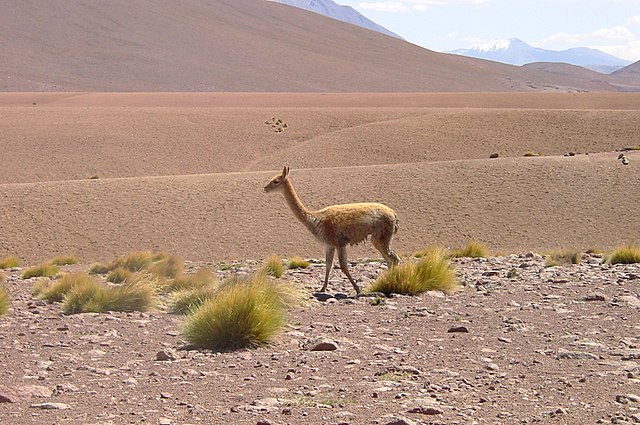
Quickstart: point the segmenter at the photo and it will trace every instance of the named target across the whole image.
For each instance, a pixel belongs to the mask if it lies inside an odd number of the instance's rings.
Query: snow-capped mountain
[[[397,38],[402,39],[401,37],[365,17],[350,6],[340,5],[331,0],[267,0],[288,5],[321,14],[331,18],[372,30]]]
[[[582,47],[558,51],[532,47],[526,43],[516,38],[496,39],[489,43],[475,46],[469,49],[458,49],[447,53],[450,53],[517,65],[522,65],[535,62],[560,62],[580,66],[604,73],[610,73],[627,65],[632,62],[621,59],[598,50]]]

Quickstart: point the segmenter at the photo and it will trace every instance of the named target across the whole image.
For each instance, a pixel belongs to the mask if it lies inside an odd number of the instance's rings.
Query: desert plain
[[[317,265],[305,271],[288,271],[284,278],[298,282],[309,293],[310,304],[290,312],[289,326],[271,346],[229,353],[181,350],[180,318],[161,309],[145,313],[63,316],[57,306],[36,301],[29,292],[33,281],[21,279],[21,267],[4,272],[14,308],[0,320],[0,388],[13,394],[16,402],[0,404],[0,419],[8,424],[227,423],[317,424],[412,423],[640,423],[640,268],[605,264],[603,254],[586,254],[582,264],[546,268],[541,254],[558,249],[600,253],[640,239],[640,95],[634,93],[88,93],[0,93],[0,258],[13,254],[30,266],[60,255],[77,255],[83,262],[76,269],[138,250],[164,250],[183,257],[190,270],[203,265],[219,273],[250,271],[271,254],[319,259]],[[286,165],[302,201],[312,209],[345,202],[380,201],[396,210],[401,226],[391,245],[405,259],[426,246],[462,247],[472,238],[485,243],[494,256],[488,260],[455,260],[463,290],[455,294],[392,298],[373,306],[370,298],[334,297],[319,302],[311,295],[321,287],[323,248],[294,217],[280,194],[264,194],[263,186]],[[371,245],[348,248],[353,274],[366,285],[386,268]],[[351,285],[337,268],[330,281],[331,294],[351,294]],[[318,339],[331,339],[338,349],[324,353],[307,350]],[[177,352],[169,361],[157,361],[158,351]],[[38,408],[49,401],[63,404],[63,410]],[[469,332],[448,332],[462,326]]]

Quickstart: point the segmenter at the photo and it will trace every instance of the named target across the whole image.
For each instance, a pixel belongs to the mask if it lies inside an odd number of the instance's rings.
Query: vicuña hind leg
[[[400,261],[399,257],[389,248],[390,240],[388,241],[383,240],[379,239],[372,239],[372,243],[375,248],[381,253],[387,264],[390,269],[393,266],[398,264]]]
[[[350,274],[348,267],[348,263],[346,253],[346,248],[343,246],[338,248],[338,256],[341,269],[345,274],[351,283],[355,290],[358,295],[361,292],[359,287],[355,281]]]
[[[325,292],[327,288],[330,271],[332,267],[335,249],[333,246],[328,246],[327,245],[325,255],[326,253],[326,270],[324,284],[321,290],[321,292]]]

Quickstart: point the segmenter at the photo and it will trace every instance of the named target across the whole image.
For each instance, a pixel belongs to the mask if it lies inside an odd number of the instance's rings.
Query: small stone
[[[69,404],[61,403],[40,403],[38,404],[32,404],[31,407],[34,408],[42,409],[47,410],[67,410],[72,408]]]
[[[172,349],[168,348],[157,352],[156,359],[158,361],[174,361],[178,359],[178,357],[176,351]]]
[[[323,340],[312,343],[310,346],[309,351],[333,351],[338,349],[337,345],[332,341],[326,340]]]
[[[467,333],[470,331],[464,326],[455,326],[457,327],[453,327],[449,328],[448,333]]]
[[[556,357],[557,359],[562,360],[598,360],[598,357],[592,353],[575,351],[560,351]]]
[[[584,297],[583,300],[586,301],[590,302],[597,301],[606,301],[606,297],[604,295],[596,293],[592,294],[590,294]]]
[[[439,415],[444,414],[443,410],[437,407],[431,406],[420,406],[409,409],[407,412],[412,413],[428,415]]]
[[[499,154],[497,153],[494,153],[490,154],[489,158],[492,159],[498,158],[499,156]]]
[[[414,425],[414,422],[407,418],[406,418],[399,416],[391,416],[384,418],[381,422],[382,424],[387,425]]]
[[[315,293],[314,296],[318,301],[325,302],[331,299],[335,299],[335,298],[332,294],[321,292],[319,293]]]
[[[160,418],[158,422],[159,425],[170,425],[174,422],[171,419],[162,417],[164,418]]]

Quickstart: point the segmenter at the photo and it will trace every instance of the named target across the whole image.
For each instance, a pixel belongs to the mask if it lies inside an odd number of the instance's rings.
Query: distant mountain
[[[331,0],[268,0],[280,3],[285,4],[324,15],[328,17],[352,24],[375,31],[391,36],[402,39],[400,36],[390,31],[365,17],[351,7],[337,4]]]
[[[536,62],[557,62],[580,66],[602,73],[610,73],[630,64],[632,62],[621,59],[598,50],[582,47],[569,49],[562,51],[557,51],[533,47],[515,37],[506,39],[497,39],[490,43],[475,46],[469,49],[458,49],[448,53],[489,60],[515,65],[523,65]]]

